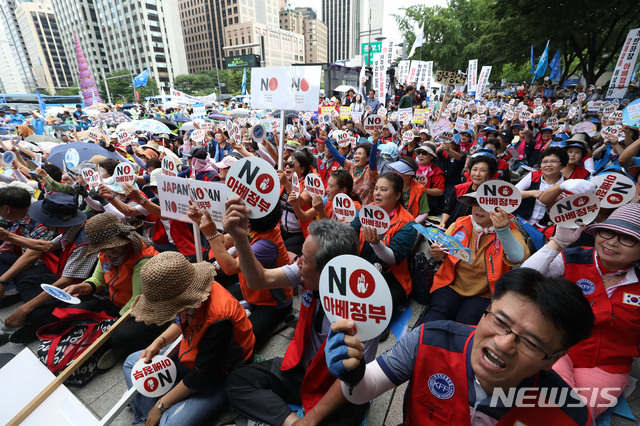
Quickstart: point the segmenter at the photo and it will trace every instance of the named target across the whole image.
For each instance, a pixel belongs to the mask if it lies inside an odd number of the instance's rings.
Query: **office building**
[[[292,9],[288,7],[280,10],[279,15],[281,29],[303,35],[305,39],[305,63],[323,63],[327,62],[327,28],[323,21],[318,20],[316,11],[312,8],[306,7]]]
[[[246,22],[248,23],[235,24],[230,26],[225,29],[225,44],[228,46],[239,46],[236,48],[228,48],[224,50],[227,57],[252,54],[261,55],[261,37],[264,41],[264,46],[265,56],[263,59],[265,66],[288,66],[295,63],[303,63],[305,60],[305,40],[303,35],[280,29],[280,28],[265,25],[254,22]],[[248,44],[256,44],[252,46],[241,47]]]
[[[15,9],[20,3],[16,0],[0,0],[0,21],[4,30],[4,34],[6,38],[6,44],[10,49],[20,77],[22,81],[22,85],[25,90],[17,93],[34,93],[36,88],[36,83],[32,72],[32,68],[16,18],[15,13]]]
[[[1,20],[0,22],[0,93],[7,94],[12,94],[29,93],[25,86],[21,77],[21,73],[15,60],[10,46],[5,34]]]

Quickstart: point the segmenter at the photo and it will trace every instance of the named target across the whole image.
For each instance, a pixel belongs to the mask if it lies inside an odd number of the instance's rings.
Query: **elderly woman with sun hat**
[[[159,398],[149,398],[138,394],[131,404],[137,423],[146,419],[147,425],[155,425],[161,421],[165,425],[201,424],[221,406],[225,399],[224,387],[228,374],[251,359],[255,340],[251,324],[239,302],[225,289],[214,281],[215,269],[211,263],[190,264],[184,256],[176,252],[163,252],[150,259],[141,270],[142,295],[138,296],[132,306],[132,313],[136,320],[149,324],[161,324],[176,319],[174,323],[143,351],[131,354],[125,362],[123,369],[128,388],[132,388],[131,371],[138,359],[144,359],[147,364],[164,347],[181,336],[179,352],[172,357],[177,365],[179,379],[171,390]]]
[[[640,257],[640,204],[632,203],[617,208],[604,222],[592,224],[585,228],[586,232],[595,235],[595,247],[585,247],[567,248],[581,235],[582,227],[577,230],[557,227],[556,235],[545,246],[526,261],[522,266],[536,269],[550,277],[564,276],[578,285],[589,302],[595,316],[595,325],[591,336],[571,348],[568,354],[560,359],[554,366],[554,370],[571,386],[581,389],[580,394],[585,397],[596,393],[596,398],[588,398],[587,403],[595,417],[604,412],[611,403],[611,397],[618,397],[628,384],[633,358],[640,356],[640,282],[638,278]],[[591,392],[609,387],[608,392]]]

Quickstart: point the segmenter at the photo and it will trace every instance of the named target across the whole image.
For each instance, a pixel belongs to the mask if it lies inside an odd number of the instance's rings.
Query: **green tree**
[[[241,69],[219,70],[203,70],[193,74],[183,75],[177,76],[174,80],[174,86],[176,90],[182,91],[194,96],[204,96],[212,93],[221,94],[240,95],[243,71]],[[250,83],[251,69],[247,69],[247,90],[250,91]],[[220,86],[217,85],[219,80]]]
[[[123,69],[106,75],[110,95],[112,103],[123,103],[135,101],[133,82],[133,77],[128,69]],[[138,92],[141,102],[145,97],[158,95],[160,91],[154,78],[150,76],[147,82],[147,85],[136,88]],[[98,81],[100,95],[105,102],[108,101],[107,92],[104,83],[104,78]]]
[[[530,65],[528,62],[523,64],[519,65],[515,63],[508,63],[503,66],[501,71],[499,75],[500,79],[504,79],[508,82],[515,82],[519,83],[523,81],[530,81],[531,77],[530,70]]]

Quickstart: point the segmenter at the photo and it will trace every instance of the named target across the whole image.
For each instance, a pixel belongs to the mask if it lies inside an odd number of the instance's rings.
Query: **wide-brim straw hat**
[[[142,248],[142,241],[150,245],[151,243],[136,232],[133,226],[121,223],[115,214],[108,213],[101,213],[89,219],[85,225],[85,232],[89,241],[86,255],[88,255],[108,249],[133,243],[134,253],[138,253]]]
[[[177,252],[162,252],[145,263],[140,271],[142,294],[136,297],[131,309],[132,313],[136,320],[144,323],[161,325],[173,320],[181,312],[185,310],[199,307],[210,295],[210,286],[216,274],[214,266],[206,262],[192,264],[181,254]]]

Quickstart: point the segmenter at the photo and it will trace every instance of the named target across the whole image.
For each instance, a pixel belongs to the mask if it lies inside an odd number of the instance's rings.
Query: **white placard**
[[[616,208],[628,203],[632,200],[635,194],[635,186],[633,181],[625,175],[617,173],[600,174],[592,178],[591,181],[597,188],[595,195],[600,199],[600,207],[605,208]]]
[[[359,214],[359,218],[361,225],[376,229],[377,233],[381,235],[385,233],[390,228],[390,218],[385,210],[378,206],[372,204],[363,206]]]
[[[116,167],[113,174],[114,183],[120,185],[125,184],[133,184],[136,179],[136,175],[134,169],[132,165],[128,163],[119,163]]]
[[[480,75],[478,79],[477,88],[475,95],[475,99],[478,100],[482,99],[482,95],[488,83],[489,77],[491,72],[492,66],[483,66],[481,70]]]
[[[128,145],[134,142],[134,133],[131,133],[126,131],[122,131],[118,133],[118,139],[120,144],[124,146]]]
[[[622,126],[620,125],[615,125],[611,126],[605,126],[601,131],[601,135],[606,138],[610,138],[616,140],[622,135],[624,135],[622,130]]]
[[[300,186],[298,174],[295,172],[293,172],[291,181],[292,189],[293,193],[298,197],[300,196]]]
[[[542,114],[544,111],[544,107],[540,106],[536,107],[535,106],[533,113],[534,114],[538,116],[542,115]]]
[[[354,202],[348,195],[343,193],[338,193],[334,198],[332,203],[333,207],[333,212],[338,220],[350,223],[355,219],[356,213],[356,207]]]
[[[519,115],[518,116],[519,120],[524,123],[525,122],[531,119],[532,115],[531,112],[527,111],[521,111]]]
[[[168,392],[172,387],[177,378],[177,370],[175,364],[170,358],[163,355],[155,355],[149,364],[146,363],[144,358],[139,359],[134,365],[131,371],[131,380],[133,385],[141,395],[151,398],[155,398],[160,397]]]
[[[203,146],[205,138],[205,130],[199,129],[194,129],[190,135],[190,140],[196,144],[196,146]]]
[[[16,160],[16,156],[14,152],[12,151],[7,151],[2,154],[2,162],[4,167],[8,167],[8,168],[13,166],[13,162]]]
[[[402,141],[406,143],[407,143],[411,142],[414,138],[415,136],[413,132],[411,131],[405,131],[402,135]]]
[[[552,127],[553,126],[557,126],[559,123],[559,121],[557,117],[550,117],[546,122],[545,124],[548,126]]]
[[[183,178],[172,177],[161,174],[157,176],[157,184],[158,196],[161,209],[161,214],[163,218],[178,220],[182,222],[193,223],[187,216],[190,197],[188,180]]]
[[[305,189],[309,194],[314,195],[324,196],[325,192],[325,188],[321,178],[317,174],[310,173],[305,176]]]
[[[410,123],[412,119],[412,115],[413,113],[412,108],[402,108],[397,111],[398,115],[398,121],[399,121],[404,124]]]
[[[476,198],[481,208],[488,212],[493,212],[498,206],[509,214],[517,209],[521,203],[522,197],[520,192],[517,187],[505,181],[499,180],[491,180],[481,184],[477,189],[476,194]]]
[[[251,82],[251,104],[252,108],[312,111],[317,110],[320,90],[321,66],[292,66],[290,67],[269,67],[252,69]]]
[[[587,193],[573,195],[562,199],[552,206],[549,212],[550,219],[558,226],[573,229],[577,228],[582,225],[586,225],[592,222],[597,216],[600,206],[600,200],[595,194]]]
[[[280,194],[280,183],[275,169],[266,161],[257,157],[248,157],[237,161],[229,169],[225,184],[233,194],[240,196],[244,203],[251,210],[247,217],[255,219],[263,217],[270,213],[274,209]]]
[[[90,189],[98,188],[101,182],[100,176],[99,172],[89,168],[84,168],[86,169],[82,169],[81,174],[83,179]]]
[[[162,160],[161,164],[162,170],[162,174],[169,176],[176,177],[179,171],[177,162],[174,157],[169,155],[165,155]]]
[[[196,204],[200,210],[207,211],[215,223],[218,229],[222,230],[222,220],[225,210],[225,203],[229,197],[229,192],[227,187],[221,182],[212,182],[189,179],[189,187],[190,197],[194,204]]]
[[[459,132],[463,132],[467,130],[468,128],[468,124],[466,119],[462,117],[458,117],[454,126],[454,129]]]
[[[330,260],[323,269],[320,278],[319,290],[323,308],[328,319],[333,322],[343,319],[349,319],[354,321],[356,326],[356,337],[363,341],[369,340],[376,337],[382,333],[388,325],[392,317],[393,304],[389,287],[381,273],[368,261],[357,256],[351,255],[342,255]]]
[[[337,142],[340,147],[347,146],[349,142],[348,140],[349,138],[349,133],[345,131],[337,131],[339,132],[335,132],[334,136]]]
[[[374,130],[380,132],[384,126],[384,119],[380,116],[375,114],[371,114],[365,118],[364,123],[364,130],[369,134],[373,134]]]
[[[573,134],[582,133],[586,133],[591,137],[592,137],[597,133],[597,129],[595,124],[589,121],[585,121],[587,122],[582,122],[575,125],[572,130],[572,136]]]
[[[605,97],[607,99],[622,99],[625,94],[633,76],[633,72],[638,55],[638,51],[640,47],[640,28],[636,28],[629,31],[620,52],[611,80],[609,84],[609,88]]]
[[[449,132],[453,127],[453,123],[446,119],[441,119],[434,123],[431,127],[431,136],[435,138],[444,132]]]

